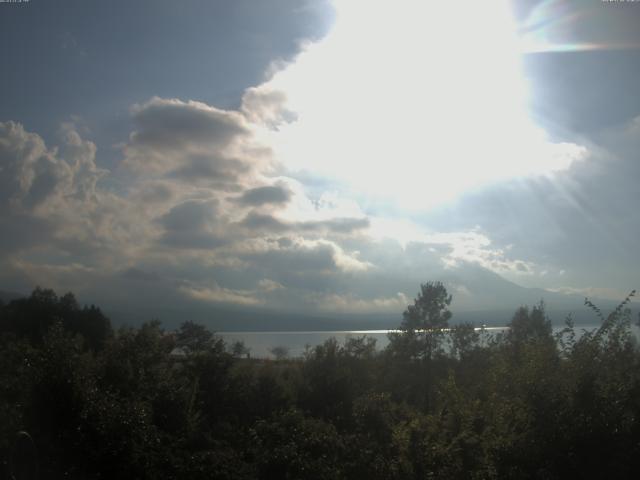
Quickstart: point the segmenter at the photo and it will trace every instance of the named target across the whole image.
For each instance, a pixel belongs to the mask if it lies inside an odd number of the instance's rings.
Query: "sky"
[[[640,69],[640,2],[568,1],[425,2],[417,0],[211,0],[153,1],[31,0],[0,5],[0,290],[27,292],[39,284],[122,312],[140,307],[177,308],[184,312],[230,307],[240,310],[323,315],[401,313],[425,281],[443,281],[454,298],[454,312],[511,308],[542,298],[560,308],[584,299],[621,300],[640,283],[640,208],[640,95],[636,94]]]

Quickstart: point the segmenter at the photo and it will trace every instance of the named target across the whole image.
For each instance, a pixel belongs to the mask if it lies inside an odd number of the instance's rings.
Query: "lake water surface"
[[[387,346],[389,342],[387,334],[395,330],[357,330],[352,331],[291,331],[269,332],[217,332],[228,344],[241,340],[250,350],[251,358],[272,358],[271,349],[275,347],[285,347],[288,351],[290,357],[297,357],[302,356],[306,348],[316,346],[333,337],[342,345],[347,338],[356,338],[364,336],[375,339],[378,350]],[[486,335],[493,335],[504,331],[507,327],[485,327]],[[580,335],[584,330],[591,330],[597,327],[596,325],[575,326],[576,337]],[[553,334],[561,331],[565,326],[558,326],[553,328]],[[632,328],[637,338],[639,334],[637,327]]]

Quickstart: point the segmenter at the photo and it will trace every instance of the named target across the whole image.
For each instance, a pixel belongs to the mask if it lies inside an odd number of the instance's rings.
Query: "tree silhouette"
[[[392,335],[390,340],[403,350],[412,358],[431,360],[437,354],[442,352],[442,343],[452,315],[448,308],[451,303],[452,297],[441,282],[428,282],[421,285],[420,291],[414,301],[414,305],[409,305],[403,313],[403,318],[400,328],[402,335]]]

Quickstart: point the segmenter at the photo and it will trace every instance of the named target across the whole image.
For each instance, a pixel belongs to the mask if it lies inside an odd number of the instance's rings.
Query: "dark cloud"
[[[279,233],[292,230],[292,226],[275,218],[274,216],[266,214],[262,214],[254,212],[250,212],[241,223],[241,225],[253,231],[262,231],[272,233]]]
[[[160,204],[168,202],[172,200],[176,193],[176,189],[169,184],[161,182],[149,182],[151,183],[144,184],[133,192],[133,200],[145,204]]]
[[[205,249],[216,248],[226,243],[225,239],[218,231],[218,214],[216,201],[188,201],[175,206],[168,212],[158,219],[165,231],[160,241],[165,245],[178,248]]]
[[[206,202],[194,201],[188,201],[175,206],[167,213],[160,218],[160,221],[167,231],[176,231],[180,230],[185,231],[199,230],[207,227],[215,222],[218,202],[212,201]]]
[[[161,278],[159,274],[155,272],[148,272],[144,270],[134,267],[130,267],[122,272],[122,277],[131,280],[145,282],[158,282]]]
[[[284,187],[278,186],[264,186],[251,189],[244,192],[242,196],[236,199],[237,202],[243,205],[252,206],[259,206],[267,204],[274,204],[279,205],[288,203],[291,199],[291,191]]]
[[[370,222],[368,218],[335,218],[327,220],[315,221],[288,222],[277,219],[274,215],[250,212],[241,223],[241,225],[251,230],[273,233],[292,232],[292,233],[343,234],[348,235],[360,230],[366,229],[370,226]]]
[[[19,123],[12,122],[0,123],[0,229],[2,236],[0,247],[4,254],[17,251],[26,251],[36,246],[64,248],[65,237],[82,237],[78,229],[86,227],[89,215],[94,215],[93,222],[98,218],[94,209],[96,205],[96,183],[106,172],[95,165],[95,144],[84,140],[68,125],[63,129],[62,143],[59,147],[48,149],[40,136],[26,131]],[[81,253],[73,248],[72,255]],[[90,229],[97,227],[94,222]]]
[[[204,231],[195,231],[189,232],[175,231],[165,232],[162,238],[162,243],[170,247],[192,249],[213,249],[221,246],[227,243],[226,239],[213,233]]]
[[[286,286],[293,286],[297,288],[322,289],[331,281],[332,274],[338,273],[339,269],[335,259],[335,250],[331,245],[327,244],[306,246],[296,245],[290,248],[274,250],[252,254],[248,254],[242,257],[251,260],[252,269],[262,277],[268,277]]]
[[[293,245],[293,241],[289,238],[285,237],[280,237],[279,239],[278,237],[277,243],[280,248],[285,248],[289,247]]]
[[[237,190],[241,188],[237,183],[240,179],[241,175],[246,173],[251,169],[247,163],[235,158],[228,158],[223,155],[202,155],[198,154],[189,156],[188,160],[185,164],[180,166],[169,172],[168,177],[192,183],[205,183],[210,186],[219,188],[225,190],[229,189],[233,190]]]
[[[133,109],[133,117],[135,129],[124,148],[126,166],[138,172],[169,177],[191,183],[197,183],[229,190],[238,190],[243,178],[262,165],[271,152],[254,144],[254,139],[245,118],[238,112],[221,110],[199,102],[154,98],[148,102]]]
[[[40,245],[46,245],[50,240],[55,231],[55,227],[50,221],[25,214],[8,214],[4,215],[0,215],[0,251],[0,257],[4,257],[21,250],[28,249]]]
[[[201,145],[215,145],[218,149],[228,146],[236,137],[250,134],[243,124],[242,118],[237,114],[220,110],[198,102],[184,102],[177,100],[169,100],[156,97],[147,103],[135,108],[133,118],[136,131],[131,134],[130,140],[132,144],[154,148],[165,148],[178,150],[194,143]]]

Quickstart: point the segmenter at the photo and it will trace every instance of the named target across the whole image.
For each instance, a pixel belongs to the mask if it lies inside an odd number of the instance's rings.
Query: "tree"
[[[390,336],[391,342],[404,350],[413,358],[429,360],[442,351],[443,339],[450,319],[452,315],[448,308],[451,303],[452,297],[441,282],[428,282],[421,285],[421,289],[413,305],[409,305],[403,313],[403,319],[400,326],[401,334]]]
[[[288,347],[284,346],[276,346],[269,349],[269,352],[274,356],[277,361],[281,361],[286,359],[289,355],[289,351]]]
[[[230,352],[235,358],[239,358],[243,357],[250,358],[250,348],[246,346],[243,340],[239,340],[232,343],[230,347]]]
[[[551,322],[545,312],[545,307],[542,301],[530,311],[526,306],[520,307],[515,313],[511,321],[508,325],[509,329],[506,336],[507,340],[514,345],[520,345],[529,342],[534,342],[543,341],[548,343],[553,342]]]
[[[178,346],[187,348],[190,353],[196,353],[209,350],[214,347],[214,345],[218,339],[204,326],[191,321],[187,321],[182,323],[179,329],[176,333],[176,338]]]
[[[42,344],[43,336],[55,323],[60,322],[64,330],[72,334],[80,334],[89,348],[95,351],[101,350],[107,340],[112,334],[112,327],[109,319],[95,306],[80,308],[75,296],[70,292],[59,298],[53,290],[36,287],[30,297],[13,300],[3,309],[4,313],[0,321],[0,331],[12,332],[21,337],[28,338],[32,344]]]
[[[471,323],[462,323],[452,327],[450,333],[452,354],[461,359],[466,356],[468,356],[478,345],[480,334],[475,329],[474,325]]]
[[[451,303],[452,297],[441,282],[428,282],[422,285],[413,305],[409,305],[403,313],[403,319],[399,328],[401,332],[393,332],[389,334],[390,343],[387,351],[395,359],[392,363],[393,367],[392,384],[405,383],[411,385],[407,394],[416,401],[422,403],[425,411],[429,411],[433,403],[435,392],[434,388],[438,371],[433,365],[435,359],[442,356],[444,340],[447,333],[448,323],[452,315],[448,308]]]

